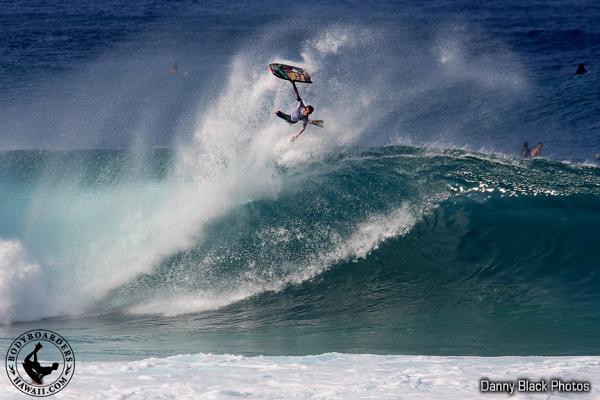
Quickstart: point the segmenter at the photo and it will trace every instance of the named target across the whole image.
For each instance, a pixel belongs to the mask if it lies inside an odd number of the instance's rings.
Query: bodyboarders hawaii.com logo
[[[6,371],[11,382],[17,389],[26,394],[37,397],[42,397],[54,395],[66,387],[74,374],[75,364],[75,358],[73,350],[70,345],[60,334],[44,329],[37,329],[25,333],[16,338],[11,344],[7,352],[5,363]]]

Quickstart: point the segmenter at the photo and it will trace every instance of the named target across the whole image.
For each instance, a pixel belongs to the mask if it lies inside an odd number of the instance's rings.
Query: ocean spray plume
[[[0,324],[9,324],[16,320],[35,320],[54,313],[62,313],[69,309],[69,300],[66,296],[58,294],[49,294],[44,282],[40,266],[30,261],[21,243],[15,240],[0,240]]]
[[[44,161],[45,167],[30,195],[28,208],[23,218],[23,245],[32,262],[39,266],[37,272],[52,298],[53,293],[69,293],[70,305],[57,309],[43,308],[39,316],[74,314],[93,309],[106,294],[142,274],[151,273],[162,260],[203,240],[203,227],[209,222],[226,214],[237,206],[263,198],[273,198],[281,191],[277,164],[292,159],[303,160],[303,154],[325,153],[335,142],[334,138],[344,131],[331,128],[328,135],[306,140],[293,148],[282,131],[287,128],[271,115],[272,108],[288,101],[290,95],[276,79],[264,73],[264,66],[253,61],[254,54],[248,51],[233,59],[227,84],[220,95],[198,115],[198,126],[191,145],[181,145],[172,166],[158,179],[130,169],[117,158],[107,163],[95,152],[52,156]],[[90,181],[88,171],[94,168],[105,168]],[[349,141],[361,132],[356,129],[350,131]],[[151,120],[142,119],[142,126],[152,124]],[[361,97],[350,91],[349,99]],[[247,79],[254,65],[253,79]],[[29,314],[23,313],[25,320]]]
[[[379,114],[367,107],[364,96],[373,97],[373,88],[367,89],[366,85],[342,85],[343,77],[324,80],[320,90],[334,96],[327,103],[333,112],[323,111],[334,120],[326,135],[315,133],[291,148],[286,135],[281,135],[281,121],[273,118],[270,111],[276,104],[289,103],[289,88],[280,89],[283,83],[264,73],[256,72],[248,79],[249,67],[257,63],[252,52],[237,57],[232,64],[227,87],[217,101],[209,105],[202,116],[191,147],[179,148],[179,163],[174,172],[181,177],[191,173],[190,180],[206,179],[214,174],[213,170],[227,171],[219,176],[219,185],[223,185],[223,179],[233,179],[237,185],[224,199],[240,198],[238,205],[246,201],[272,197],[245,191],[248,184],[255,191],[262,177],[270,175],[276,177],[275,161],[289,166],[296,165],[317,154],[326,154],[328,148],[336,145],[355,141],[369,123]],[[238,277],[223,278],[215,287],[208,287],[190,294],[182,294],[167,298],[163,295],[155,295],[156,300],[129,309],[134,312],[160,312],[169,315],[214,308],[265,290],[278,290],[289,282],[298,282],[316,275],[334,260],[351,256],[356,252],[349,247],[358,245],[339,244],[334,251],[336,255],[321,255],[309,265],[296,265],[296,271],[282,277],[261,278],[251,268]],[[324,32],[328,46],[317,39],[307,41],[303,55],[304,60],[301,64],[308,68],[337,63],[327,58],[348,46],[351,50],[369,44],[366,39],[356,43],[348,40],[350,31],[337,29]],[[347,116],[342,118],[340,112],[350,107],[371,110],[363,116]],[[198,264],[210,275],[214,260],[209,256]],[[373,246],[380,241],[374,238],[373,243],[362,246]],[[255,65],[257,71],[263,70],[264,65]],[[340,117],[340,124],[335,123],[336,115]],[[231,284],[238,288],[232,291]],[[356,249],[359,253],[366,250]]]

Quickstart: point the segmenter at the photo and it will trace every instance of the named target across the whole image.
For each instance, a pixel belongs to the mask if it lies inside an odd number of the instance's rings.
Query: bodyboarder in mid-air
[[[300,121],[304,122],[301,130],[296,134],[290,136],[290,140],[293,141],[301,135],[304,131],[309,122],[309,118],[308,117],[314,110],[313,106],[304,104],[300,96],[297,88],[294,81],[292,81],[293,88],[296,96],[297,104],[294,110],[289,114],[284,113],[281,111],[277,111],[276,115],[289,123],[294,124]]]

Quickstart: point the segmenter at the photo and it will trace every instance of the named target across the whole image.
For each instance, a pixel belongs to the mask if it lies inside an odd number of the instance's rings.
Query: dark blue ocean
[[[435,1],[306,1],[287,4],[273,1],[80,2],[0,1],[0,350],[19,334],[33,328],[53,329],[68,337],[82,359],[116,360],[201,352],[300,356],[327,352],[436,355],[594,355],[600,345],[600,19],[600,4],[592,1]],[[266,67],[273,61],[303,66],[313,75],[313,85],[299,85],[300,92],[326,128],[310,127],[293,143],[287,137],[300,129],[275,118],[274,111],[292,109],[294,100],[289,83],[271,76]],[[544,143],[540,158],[523,160],[519,154],[523,142]],[[584,63],[588,73],[575,75],[579,63]]]

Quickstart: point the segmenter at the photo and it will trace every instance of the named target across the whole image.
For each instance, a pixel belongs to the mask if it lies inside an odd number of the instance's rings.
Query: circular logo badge
[[[14,386],[22,392],[30,396],[41,397],[54,395],[66,387],[72,378],[75,367],[75,360],[74,353],[70,345],[60,334],[47,330],[40,329],[28,331],[21,335],[12,342],[8,350],[5,361],[6,371],[10,380]]]

